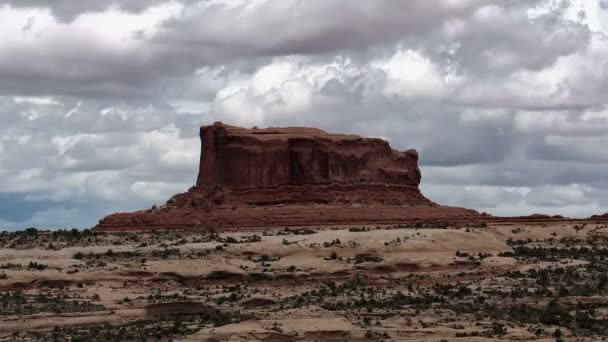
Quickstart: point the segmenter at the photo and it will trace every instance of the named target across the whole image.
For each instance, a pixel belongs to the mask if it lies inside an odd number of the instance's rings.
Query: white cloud
[[[411,50],[399,50],[386,62],[376,66],[387,74],[388,79],[383,92],[388,96],[418,97],[418,96],[441,97],[446,95],[449,86],[457,86],[457,82],[453,81],[448,84],[447,80],[450,75],[444,75],[432,61],[418,52]]]
[[[173,194],[181,192],[184,192],[184,183],[175,183],[153,182],[137,181],[131,185],[131,190],[135,195],[148,202],[159,203],[164,203],[167,199],[167,194]]]
[[[550,187],[544,186],[533,189],[526,197],[529,204],[537,206],[556,207],[573,206],[577,205],[580,206],[596,204],[594,199],[588,197],[588,193],[592,190],[590,187],[573,184],[568,186],[554,186]]]

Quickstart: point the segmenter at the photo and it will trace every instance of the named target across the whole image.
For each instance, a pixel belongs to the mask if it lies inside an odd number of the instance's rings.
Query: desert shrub
[[[357,264],[365,262],[372,262],[376,263],[384,261],[382,260],[384,259],[380,257],[375,255],[365,254],[357,254],[354,259],[355,260],[355,264]]]
[[[42,271],[49,267],[47,266],[49,265],[42,264],[35,262],[30,262],[27,268],[31,270],[35,270]]]

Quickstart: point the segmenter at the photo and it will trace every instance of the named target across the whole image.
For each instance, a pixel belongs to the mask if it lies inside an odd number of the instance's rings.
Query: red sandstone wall
[[[240,128],[217,124],[202,127],[200,132],[202,148],[199,174],[196,186],[204,186],[219,184],[232,189],[263,188],[283,185],[377,183],[396,185],[418,186],[420,182],[420,172],[417,164],[418,156],[414,150],[402,152],[392,150],[387,142],[380,139],[366,139],[356,136],[330,134],[317,130],[291,128],[286,129],[247,130]]]

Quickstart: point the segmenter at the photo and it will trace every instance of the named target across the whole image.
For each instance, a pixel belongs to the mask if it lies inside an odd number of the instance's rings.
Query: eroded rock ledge
[[[102,219],[95,229],[102,230],[190,229],[226,227],[234,228],[336,224],[393,223],[402,221],[478,217],[477,211],[438,206],[423,196],[418,187],[421,179],[416,150],[394,151],[385,140],[373,138],[363,138],[355,135],[331,134],[315,128],[285,128],[247,129],[217,123],[201,127],[200,133],[202,146],[198,178],[195,186],[185,193],[175,195],[163,206],[144,211],[114,214]]]

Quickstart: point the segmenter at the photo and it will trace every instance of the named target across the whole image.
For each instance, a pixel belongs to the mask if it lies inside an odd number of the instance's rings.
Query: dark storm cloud
[[[550,137],[540,140],[536,140],[528,146],[527,153],[530,159],[556,161],[584,161],[592,163],[608,163],[608,149],[605,148],[608,146],[608,137],[605,136],[600,138],[590,137],[564,138]]]
[[[156,97],[176,78],[186,77],[199,67],[227,64],[242,70],[251,70],[265,61],[258,58],[298,54],[311,55],[325,55],[339,52],[348,55],[357,55],[375,47],[389,47],[403,40],[425,46],[445,46],[448,41],[458,40],[463,45],[449,61],[455,65],[480,67],[489,63],[482,53],[499,54],[514,53],[511,61],[499,67],[536,66],[546,63],[585,44],[585,31],[577,27],[564,28],[546,18],[543,22],[531,23],[521,19],[522,2],[475,0],[459,2],[444,0],[433,2],[418,0],[413,1],[387,0],[361,3],[355,7],[345,0],[274,1],[234,1],[225,3],[218,1],[182,2],[181,10],[177,10],[175,2],[154,1],[114,2],[122,16],[133,16],[119,22],[143,22],[130,28],[117,25],[91,31],[88,23],[108,25],[116,18],[110,16],[107,22],[95,17],[81,17],[78,21],[53,23],[53,29],[42,30],[39,15],[24,13],[15,19],[19,27],[29,26],[24,36],[38,35],[44,50],[30,44],[15,42],[8,44],[5,58],[0,58],[0,93],[38,95],[61,94],[90,97]],[[42,1],[11,2],[11,6],[35,6],[50,8],[63,15],[108,10],[114,8],[94,1],[46,3]],[[452,35],[444,26],[453,20],[465,26]],[[524,61],[519,51],[530,51],[532,46],[538,50]],[[153,11],[154,5],[163,6]]]
[[[116,6],[126,11],[133,12],[139,12],[153,5],[166,2],[166,0],[118,0],[108,1],[86,0],[55,0],[51,1],[45,0],[2,0],[0,4],[7,4],[14,7],[21,8],[49,8],[55,16],[62,20],[73,20],[75,16],[84,13],[102,11],[112,6]]]
[[[49,203],[46,201],[31,201],[25,200],[23,195],[5,194],[0,194],[0,220],[11,221],[15,222],[24,221],[31,217],[33,212],[44,210],[49,207]],[[2,228],[0,225],[0,231]]]
[[[393,42],[401,39],[405,36],[423,33],[434,29],[448,19],[466,17],[482,5],[496,3],[498,1],[478,0],[458,2],[442,0],[431,2],[420,0],[405,1],[395,0],[384,0],[360,3],[353,7],[350,2],[342,0],[311,0],[307,1],[283,0],[279,1],[229,2],[223,3],[216,1],[200,6],[194,7],[181,18],[168,22],[165,38],[178,45],[194,47],[208,46],[225,48],[225,54],[233,54],[241,56],[250,54],[279,55],[304,54],[319,54],[344,49],[363,49],[369,46]]]

